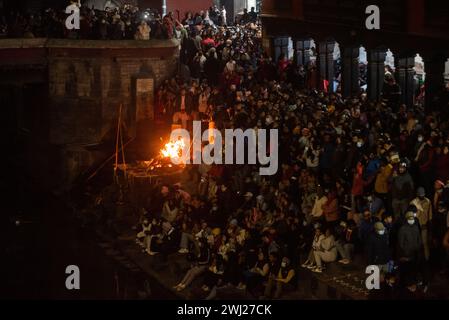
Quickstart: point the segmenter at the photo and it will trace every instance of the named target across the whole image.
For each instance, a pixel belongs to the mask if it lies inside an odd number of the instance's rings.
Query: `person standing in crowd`
[[[392,207],[395,219],[397,219],[403,216],[410,202],[413,198],[414,188],[414,183],[410,175],[407,171],[407,164],[404,162],[400,162],[398,171],[393,173],[392,190]]]
[[[433,216],[432,211],[432,205],[431,200],[425,197],[425,190],[422,186],[417,189],[417,197],[412,200],[410,204],[415,206],[417,210],[417,219],[418,219],[421,231],[421,238],[423,243],[424,249],[424,256],[426,261],[428,261],[430,257],[430,245],[429,241],[430,233],[429,235],[430,228],[432,221]]]
[[[417,152],[415,159],[415,161],[419,169],[420,180],[425,190],[429,194],[433,192],[434,174],[434,166],[433,168],[435,153],[432,136],[425,142],[421,144]]]
[[[258,16],[256,12],[255,13],[255,8],[253,7],[251,7],[251,9],[249,13],[250,21],[250,22],[255,23],[257,22],[257,18]]]
[[[142,21],[137,30],[135,38],[137,40],[149,40],[150,38],[150,34],[151,30],[146,21]]]
[[[418,226],[416,225],[415,218],[412,212],[408,211],[405,216],[406,223],[400,227],[398,237],[398,254],[400,266],[401,279],[417,278],[418,269],[418,265],[422,256],[422,251],[423,249],[421,233]]]
[[[383,276],[389,272],[388,268],[388,264],[392,259],[392,257],[389,240],[389,236],[386,232],[386,228],[382,222],[376,222],[374,225],[375,232],[371,233],[367,242],[365,252],[366,250],[367,261],[368,265],[377,265]]]
[[[359,237],[361,242],[363,246],[365,246],[371,234],[374,230],[374,225],[377,219],[373,217],[370,210],[369,209],[365,209],[363,213],[363,218],[361,222],[360,221],[359,232]]]
[[[227,12],[225,6],[223,5],[220,12],[221,18],[221,26],[227,26]]]

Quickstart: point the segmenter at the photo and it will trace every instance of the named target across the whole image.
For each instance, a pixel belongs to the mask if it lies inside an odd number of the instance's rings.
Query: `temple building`
[[[336,85],[329,85],[329,91],[335,91],[340,83],[343,95],[347,97],[359,92],[361,88],[360,73],[366,72],[366,86],[369,98],[378,100],[381,96],[387,64],[395,75],[401,89],[400,98],[404,104],[411,105],[420,88],[424,84],[426,101],[429,108],[435,100],[434,94],[447,82],[449,49],[449,2],[442,3],[437,6],[431,6],[431,1],[417,0],[367,1],[335,0],[288,0],[284,1],[264,0],[262,8],[262,19],[264,34],[264,47],[276,60],[282,53],[288,58],[294,59],[297,64],[308,66],[311,62],[315,64],[321,81],[325,80],[332,84],[336,81]],[[370,14],[365,13],[368,5],[377,5],[380,12],[380,29],[368,30],[365,24]]]

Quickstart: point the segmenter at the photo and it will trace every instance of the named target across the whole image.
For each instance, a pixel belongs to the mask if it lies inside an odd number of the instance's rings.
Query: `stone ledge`
[[[36,38],[31,38],[27,39],[0,39],[0,49],[43,48],[62,48],[103,49],[124,49],[128,48],[132,49],[139,48],[174,48],[179,46],[179,41],[174,39],[166,40],[87,40],[83,40]]]

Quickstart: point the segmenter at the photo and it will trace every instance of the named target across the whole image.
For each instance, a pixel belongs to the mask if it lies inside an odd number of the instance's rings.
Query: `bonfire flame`
[[[185,143],[183,139],[180,139],[176,141],[171,141],[167,143],[161,151],[161,155],[165,158],[170,158],[171,160],[175,160],[179,161],[180,160],[182,156],[182,152],[185,146]]]

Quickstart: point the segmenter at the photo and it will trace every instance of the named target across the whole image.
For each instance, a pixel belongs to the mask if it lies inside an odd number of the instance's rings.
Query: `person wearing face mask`
[[[340,224],[340,228],[336,229],[339,231],[338,239],[336,242],[336,247],[338,252],[342,258],[338,262],[346,265],[350,263],[352,259],[354,250],[356,244],[357,238],[357,232],[355,221],[351,220],[347,222],[342,221]]]
[[[398,255],[400,263],[400,267],[401,279],[405,279],[411,276],[415,276],[417,272],[418,263],[421,256],[422,248],[423,248],[421,234],[417,224],[416,224],[413,212],[409,211],[405,214],[406,223],[401,226],[399,230],[398,237]]]
[[[420,132],[416,138],[416,141],[413,148],[413,155],[416,157],[420,148],[424,145],[424,135],[421,133]]]
[[[264,297],[269,298],[272,296],[272,292],[275,287],[275,291],[273,297],[275,299],[279,299],[284,291],[293,291],[296,287],[295,283],[296,281],[295,272],[294,268],[290,264],[290,259],[286,257],[283,257],[279,270],[277,275],[271,273],[265,290]]]
[[[389,236],[386,231],[385,225],[381,222],[376,222],[374,225],[374,232],[370,234],[365,250],[368,265],[377,265],[382,274],[386,274],[388,271],[388,263],[391,259],[391,252],[389,240]]]
[[[430,257],[429,232],[429,228],[431,224],[432,218],[432,205],[430,200],[425,196],[425,192],[424,188],[420,187],[417,191],[417,197],[411,201],[411,205],[415,206],[417,210],[417,214],[416,216],[418,220],[421,231],[421,237],[423,242],[425,259],[428,261]]]

